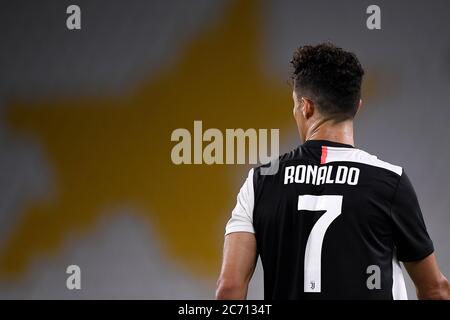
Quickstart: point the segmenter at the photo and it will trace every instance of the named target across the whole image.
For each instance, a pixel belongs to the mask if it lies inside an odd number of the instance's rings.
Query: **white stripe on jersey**
[[[339,162],[343,161],[360,163],[382,168],[383,168],[395,173],[400,176],[402,175],[402,168],[400,167],[378,159],[377,157],[366,152],[358,149],[351,148],[335,147],[324,146],[323,148],[326,148],[326,155],[324,158],[324,163]]]
[[[392,261],[392,271],[393,281],[392,292],[393,300],[408,300],[406,288],[404,279],[401,267],[398,260],[397,260],[395,252]]]

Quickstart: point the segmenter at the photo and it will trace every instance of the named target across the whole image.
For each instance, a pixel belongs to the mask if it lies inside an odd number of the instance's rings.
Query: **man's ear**
[[[359,101],[358,108],[356,113],[359,113],[363,107],[363,101],[361,98]]]
[[[305,119],[307,120],[313,116],[315,111],[315,107],[313,102],[310,100],[306,98],[302,97],[301,99],[302,109],[302,113]]]

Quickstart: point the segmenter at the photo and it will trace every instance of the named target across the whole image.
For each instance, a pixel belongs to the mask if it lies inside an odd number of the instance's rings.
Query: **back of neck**
[[[331,120],[323,120],[313,124],[307,132],[305,140],[326,140],[354,146],[353,124],[353,120],[347,120],[340,122],[335,122]]]

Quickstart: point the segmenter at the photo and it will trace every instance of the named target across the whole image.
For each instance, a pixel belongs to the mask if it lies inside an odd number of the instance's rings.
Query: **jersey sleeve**
[[[397,256],[399,260],[407,262],[423,259],[434,251],[433,244],[428,234],[417,197],[413,187],[407,175],[404,171],[401,176],[392,202],[391,215],[393,222],[393,235],[394,243],[397,249]]]
[[[228,222],[225,229],[225,235],[235,232],[244,232],[255,233],[253,225],[254,192],[253,185],[253,169],[251,169],[246,180],[241,188],[237,197],[237,202],[235,208],[233,209],[231,217]]]

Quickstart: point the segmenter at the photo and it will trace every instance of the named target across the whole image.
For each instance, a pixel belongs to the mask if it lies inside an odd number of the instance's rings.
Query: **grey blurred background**
[[[207,120],[210,127],[233,124],[221,106],[231,105],[247,98],[245,90],[259,92],[259,79],[275,92],[261,123],[282,128],[282,153],[298,144],[295,126],[291,118],[290,92],[287,83],[291,54],[297,46],[329,40],[356,53],[366,70],[365,105],[356,122],[356,146],[387,161],[403,166],[414,184],[442,271],[450,276],[449,158],[450,82],[450,2],[445,0],[413,1],[318,0],[314,1],[250,1],[246,4],[228,0],[158,1],[19,1],[2,1],[0,15],[0,298],[142,298],[147,299],[212,298],[220,261],[223,228],[247,168],[242,166],[210,168],[205,165],[186,169],[172,168],[167,153],[171,145],[169,132],[180,125],[191,126],[193,120]],[[197,183],[206,187],[204,207],[176,207],[191,184]],[[82,268],[82,291],[66,290],[66,266],[76,264]],[[66,7],[75,3],[81,7],[81,30],[69,31],[66,27]],[[381,30],[367,30],[365,9],[373,3],[381,7]],[[262,271],[258,266],[248,298],[263,298]],[[233,114],[235,118],[249,119],[258,112],[259,100]],[[145,119],[134,132],[132,119]],[[414,286],[408,281],[409,298],[415,298]],[[141,173],[144,178],[136,184],[130,177]],[[233,81],[242,91],[230,89],[226,81]],[[251,75],[250,61],[260,73]],[[111,171],[101,171],[111,161]],[[183,181],[175,178],[182,169]],[[248,119],[247,125],[260,126]],[[105,165],[94,166],[106,158]],[[220,122],[221,114],[229,122]],[[137,141],[128,145],[128,137]],[[216,107],[218,116],[209,110]],[[171,199],[167,194],[175,190]]]

